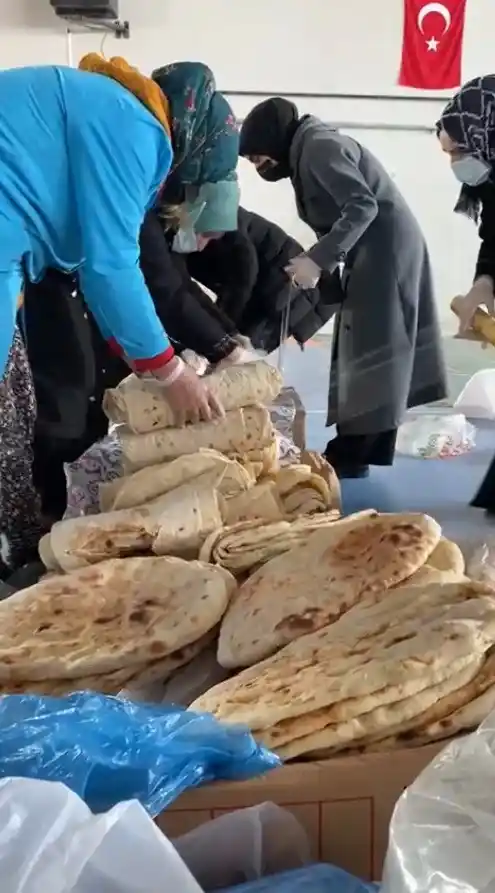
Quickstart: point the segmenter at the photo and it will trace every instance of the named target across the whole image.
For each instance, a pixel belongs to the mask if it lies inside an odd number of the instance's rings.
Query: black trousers
[[[389,466],[393,464],[397,434],[397,429],[366,435],[349,435],[341,434],[337,424],[337,436],[327,444],[324,455],[333,464],[338,465],[357,466],[370,465]]]
[[[491,462],[487,472],[480,486],[471,503],[472,507],[482,508],[491,513],[495,513],[495,456]]]

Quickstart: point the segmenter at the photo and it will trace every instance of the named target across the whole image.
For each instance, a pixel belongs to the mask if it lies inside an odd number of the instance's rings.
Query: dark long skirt
[[[36,404],[33,382],[22,337],[17,329],[0,386],[0,549],[2,570],[14,570],[35,556],[39,539],[43,532],[39,498],[33,482],[33,454],[32,447],[36,417]]]

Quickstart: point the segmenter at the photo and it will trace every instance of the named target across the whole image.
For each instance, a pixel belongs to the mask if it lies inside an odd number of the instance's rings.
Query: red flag
[[[426,90],[437,90],[455,88],[461,85],[461,62],[466,0],[444,0],[444,2],[427,2],[427,0],[404,0],[404,20],[401,65],[398,83],[403,86]]]

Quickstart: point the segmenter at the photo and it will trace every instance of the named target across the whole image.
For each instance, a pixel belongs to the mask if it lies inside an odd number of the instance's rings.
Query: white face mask
[[[186,201],[182,208],[182,223],[174,238],[172,246],[172,250],[178,253],[195,253],[198,249],[198,241],[194,226],[199,219],[206,205],[205,201]]]
[[[466,185],[475,187],[485,182],[489,178],[491,171],[491,167],[483,160],[467,154],[466,156],[453,160],[451,164],[452,170],[456,178],[462,183]]]
[[[184,229],[180,228],[177,232],[173,239],[172,248],[174,252],[187,254],[196,252],[198,249],[197,235],[193,229]]]

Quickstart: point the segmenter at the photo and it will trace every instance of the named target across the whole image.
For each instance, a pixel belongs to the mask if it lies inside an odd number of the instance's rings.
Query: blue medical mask
[[[454,159],[451,164],[452,170],[456,178],[463,184],[473,187],[480,185],[488,180],[491,172],[491,166],[486,162],[471,155],[467,155],[460,158]]]

